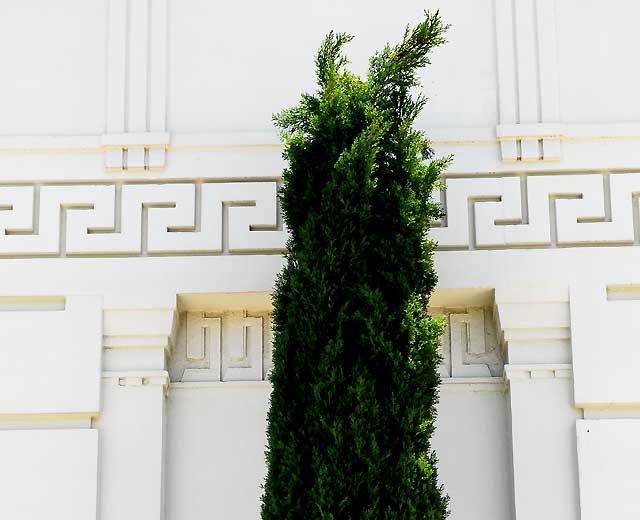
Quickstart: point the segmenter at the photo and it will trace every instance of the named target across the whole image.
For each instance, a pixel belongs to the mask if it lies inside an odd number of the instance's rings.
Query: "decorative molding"
[[[529,365],[512,365],[508,364],[504,366],[505,381],[514,382],[556,379],[561,379],[565,380],[573,378],[573,370],[571,364],[551,364]]]
[[[108,349],[121,349],[158,348],[170,351],[175,340],[177,321],[175,309],[105,309],[103,315],[103,348]]]
[[[636,403],[636,404],[623,405],[585,406],[582,409],[584,419],[592,420],[628,419],[640,419],[640,404]]]
[[[449,378],[441,378],[440,391],[450,393],[460,393],[467,394],[472,391],[475,394],[480,392],[497,393],[504,393],[506,389],[505,379],[502,376],[498,377],[471,377]]]
[[[0,415],[0,430],[37,430],[42,429],[46,430],[61,429],[90,429],[92,426],[92,419],[100,415],[96,412],[92,413],[64,413],[42,414],[22,414],[8,415],[4,414]]]
[[[430,234],[438,243],[441,249],[491,249],[610,245],[635,245],[639,244],[640,226],[638,219],[637,199],[640,195],[640,173],[610,174],[593,173],[568,175],[531,175],[475,178],[446,178],[446,189],[442,195],[446,214],[446,221],[431,229]]]
[[[165,397],[168,395],[170,382],[169,373],[165,370],[160,370],[144,371],[132,370],[130,371],[103,371],[101,375],[101,380],[129,389],[137,389],[147,387],[161,386]]]
[[[278,182],[207,182],[188,180],[184,182],[140,183],[122,183],[28,184],[0,186],[0,257],[118,256],[224,254],[279,254],[284,252],[287,234],[279,215],[277,199]],[[442,250],[572,247],[640,245],[640,224],[637,201],[640,196],[640,173],[593,174],[533,175],[490,177],[458,177],[445,179],[446,189],[441,195],[447,218],[429,233]]]
[[[11,257],[54,256],[70,256],[212,254],[257,253],[284,252],[286,232],[282,230],[277,207],[277,182],[206,183],[192,182],[187,183],[141,184],[97,184],[4,186],[0,188],[0,256]]]
[[[450,392],[499,392],[504,392],[505,388],[505,381],[503,377],[465,377],[461,378],[443,378],[441,381],[441,389]],[[272,387],[270,380],[262,380],[260,381],[191,381],[187,382],[179,381],[172,381],[170,384],[170,390],[218,390],[234,391],[238,389],[262,389],[270,392]]]
[[[102,136],[102,147],[108,159],[113,162],[105,166],[106,171],[113,172],[125,171],[134,172],[149,170],[154,171],[161,170],[164,165],[164,155],[169,146],[170,137],[169,133],[159,133],[148,132],[144,133],[106,134]]]
[[[441,385],[449,387],[460,385],[503,385],[504,381],[504,377],[459,377],[457,378],[445,378],[441,380]]]
[[[521,365],[526,366],[536,364],[561,364],[571,362],[571,337],[568,287],[515,287],[507,289],[496,289],[494,313],[499,339],[505,358],[512,367]]]
[[[103,346],[102,369],[107,372],[151,370],[164,370],[166,366],[166,359],[175,343],[177,324],[177,315],[175,308],[129,309],[105,309],[103,313]],[[118,383],[125,386],[149,384],[147,382],[139,381],[135,378]]]
[[[560,119],[558,85],[558,73],[555,16],[555,0],[495,0],[495,18],[497,53],[500,123],[496,129],[503,162],[557,161],[561,159],[560,141],[563,135],[556,124]]]
[[[175,381],[170,383],[170,390],[201,390],[203,389],[221,391],[219,390],[232,391],[240,389],[260,389],[270,392],[272,387],[271,382],[267,380],[263,380],[259,381],[228,381],[224,382],[218,381],[195,381],[187,382]]]
[[[172,380],[186,382],[219,381],[259,381],[266,380],[272,364],[271,325],[270,315],[265,312],[260,315],[248,316],[246,312],[228,312],[215,315],[200,311],[192,311],[181,314],[181,325],[175,350],[170,360],[170,371]]]
[[[106,371],[102,372],[101,377],[102,380],[111,380],[118,381],[119,386],[136,386],[159,385],[166,385],[169,381],[169,373],[165,370],[155,370],[151,371]]]
[[[105,167],[107,171],[132,171],[159,170],[164,167],[168,136],[166,132],[167,44],[167,0],[109,0],[108,42],[107,49],[108,76],[107,83],[107,135],[103,136],[103,144],[105,151]],[[112,139],[112,134],[117,134],[117,139]]]
[[[506,163],[515,162],[560,161],[561,157],[560,141],[565,140],[564,125],[547,123],[534,123],[524,124],[501,124],[496,127],[496,136],[501,148],[502,161]]]

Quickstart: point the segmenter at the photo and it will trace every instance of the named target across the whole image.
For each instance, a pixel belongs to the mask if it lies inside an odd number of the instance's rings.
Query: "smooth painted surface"
[[[103,413],[93,425],[100,434],[99,452],[100,456],[100,520],[115,520],[130,517],[140,520],[153,520],[162,518],[164,477],[162,456],[164,447],[164,396],[162,386],[145,383],[142,379],[128,378],[126,373],[120,377],[103,379]]]
[[[240,520],[258,519],[262,479],[265,471],[263,450],[266,440],[264,431],[270,386],[265,383],[214,383],[190,384],[179,383],[172,386],[168,404],[167,487],[167,517],[171,520],[199,520],[205,518],[205,511],[214,511],[223,518],[232,516]],[[442,387],[437,430],[433,443],[439,457],[440,479],[451,498],[451,519],[481,518],[507,520],[511,518],[508,440],[507,406],[504,385],[499,382],[474,384],[460,381],[455,384],[446,384]]]
[[[405,25],[418,21],[424,8],[441,9],[447,23],[451,23],[450,45],[434,53],[434,67],[421,73],[426,90],[432,101],[430,113],[424,116],[422,124],[449,127],[453,118],[459,126],[478,126],[494,124],[497,120],[495,66],[492,40],[483,36],[492,23],[492,2],[488,0],[469,2],[432,2],[428,5],[406,1],[393,4],[363,1],[314,1],[302,3],[290,0],[267,3],[244,1],[226,4],[222,15],[218,4],[196,0],[187,0],[173,4],[169,26],[170,42],[169,57],[172,74],[170,78],[169,125],[178,132],[227,131],[231,129],[243,132],[272,130],[271,114],[296,103],[301,92],[316,91],[314,63],[311,58],[328,30],[345,31],[357,36],[346,48],[355,72],[365,75],[369,56],[390,41],[400,41]],[[457,69],[459,81],[451,83],[448,79],[450,67]],[[466,88],[468,80],[476,82],[473,89]],[[248,8],[253,12],[251,17],[244,16]]]
[[[0,83],[0,111],[3,115],[0,125],[0,135],[82,135],[99,134],[104,131],[104,109],[105,81],[106,1],[65,0],[55,3],[38,0],[4,1],[0,10],[0,46],[6,50],[3,61],[3,75],[6,80]]]
[[[432,442],[439,460],[438,466],[440,481],[450,498],[451,520],[464,520],[472,518],[483,518],[499,520],[510,520],[513,516],[511,510],[511,482],[509,452],[506,448],[509,444],[507,399],[502,381],[489,384],[465,384],[460,380],[457,384],[442,384],[438,409],[437,429]]]
[[[264,449],[266,442],[265,428],[270,386],[265,383],[250,384],[234,383],[215,383],[198,387],[173,386],[168,403],[167,486],[167,519],[172,520],[199,520],[212,513],[222,518],[233,518],[239,520],[253,520],[259,517],[261,486],[265,472]]]
[[[70,429],[66,430],[24,430],[0,431],[0,486],[1,492],[0,517],[17,520],[32,520],[40,518],[50,518],[76,520],[96,519],[96,509],[98,470],[98,432],[90,429]]]
[[[550,520],[580,520],[580,513],[577,480],[577,467],[575,437],[575,420],[581,417],[580,413],[571,406],[571,385],[568,379],[532,379],[520,381],[511,380],[510,405],[514,490],[515,516],[518,520],[544,517]]]
[[[615,419],[613,420],[580,420],[576,423],[581,502],[583,510],[581,520],[593,520],[605,518],[637,518],[640,514],[640,501],[638,494],[640,479],[637,469],[640,462],[640,454],[638,450],[638,439],[640,435],[640,421],[636,419]]]

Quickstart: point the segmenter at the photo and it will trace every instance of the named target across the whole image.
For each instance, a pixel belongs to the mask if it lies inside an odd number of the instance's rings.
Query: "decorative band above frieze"
[[[566,133],[566,125],[555,123],[532,123],[530,124],[501,124],[496,127],[496,136],[499,141],[533,140],[548,139],[562,139]]]
[[[168,149],[170,142],[170,134],[162,132],[140,132],[137,133],[104,134],[101,139],[102,147],[106,149],[131,148],[155,148]]]

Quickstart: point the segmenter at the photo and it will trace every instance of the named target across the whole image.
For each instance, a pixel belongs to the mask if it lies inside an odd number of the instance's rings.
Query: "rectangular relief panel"
[[[15,520],[54,519],[77,520],[96,519],[98,436],[98,430],[85,429],[81,430],[22,430],[0,431],[0,497],[0,518]]]
[[[188,382],[217,381],[265,381],[272,364],[272,351],[271,315],[265,311],[247,317],[247,311],[230,311],[218,313],[191,311],[182,315],[176,343],[169,362],[169,372],[173,381]]]
[[[640,322],[637,318],[640,314],[640,293],[632,289],[637,286],[610,285],[585,280],[572,285],[570,293],[572,353],[575,383],[575,401],[577,406],[591,406],[628,405],[640,402],[640,381],[637,375],[637,368],[640,364],[640,350],[637,344],[637,339],[640,335]]]
[[[640,498],[637,493],[640,488],[640,474],[638,470],[640,463],[640,451],[637,446],[640,435],[640,419],[615,419],[613,420],[577,420],[577,436],[581,515],[581,520],[624,519],[640,518]]]
[[[99,410],[99,400],[102,336],[102,298],[97,296],[72,296],[65,298],[0,298],[0,415],[71,413],[97,414]]]

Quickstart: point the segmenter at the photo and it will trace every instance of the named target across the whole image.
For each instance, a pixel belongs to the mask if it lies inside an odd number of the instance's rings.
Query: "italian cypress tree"
[[[316,55],[318,92],[303,95],[298,105],[273,117],[283,132],[288,168],[283,172],[282,208],[290,233],[286,265],[277,282],[274,298],[274,367],[271,377],[273,389],[268,417],[267,475],[262,503],[262,520],[413,520],[444,519],[448,502],[437,482],[436,461],[430,445],[437,399],[440,323],[426,314],[427,301],[436,281],[433,265],[433,244],[426,235],[429,224],[440,212],[429,196],[447,159],[434,160],[426,137],[411,126],[427,100],[413,91],[418,85],[417,70],[429,63],[429,51],[444,42],[445,27],[438,14],[425,13],[424,21],[408,29],[399,45],[386,47],[372,57],[366,81],[347,71],[343,47],[352,37],[341,33],[329,33]]]

